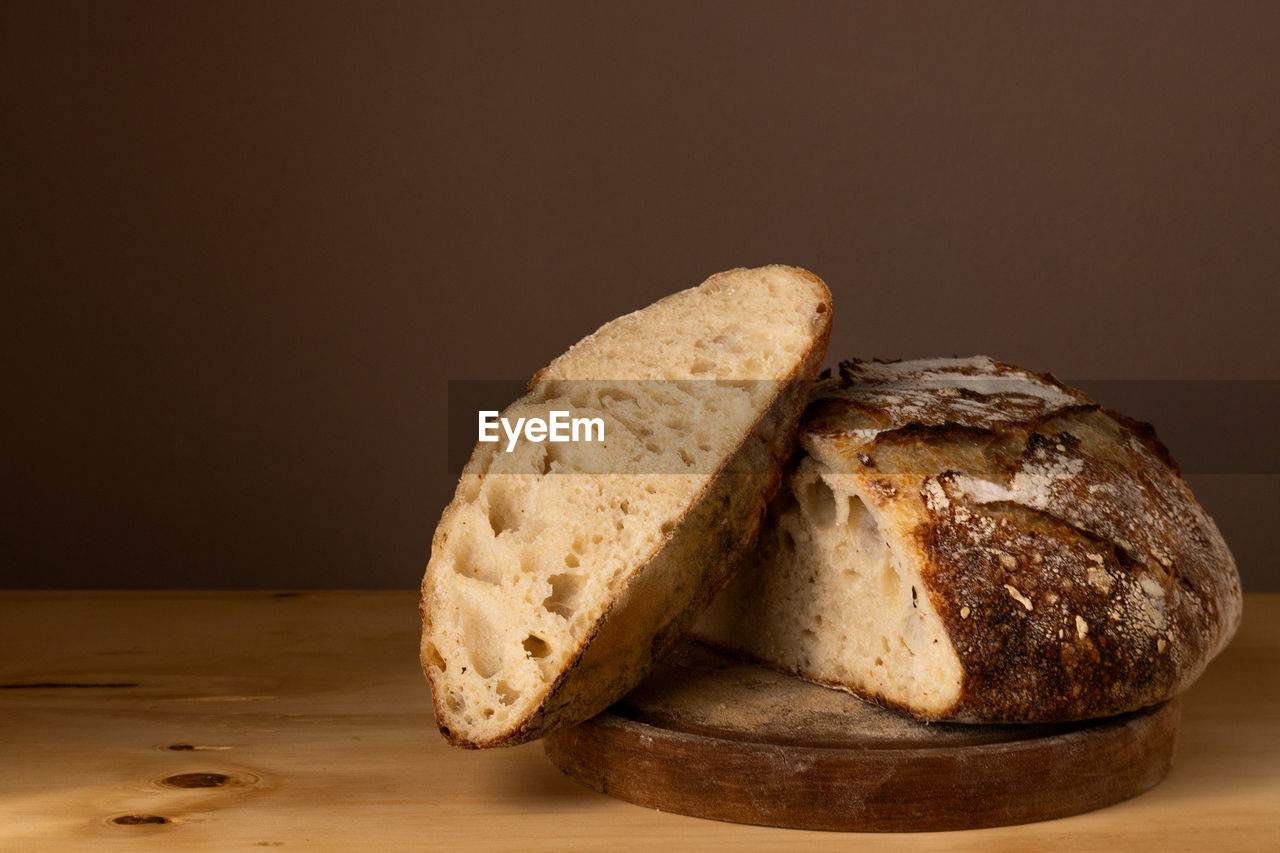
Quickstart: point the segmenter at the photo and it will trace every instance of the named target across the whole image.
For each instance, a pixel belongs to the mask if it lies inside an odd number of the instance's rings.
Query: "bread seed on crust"
[[[1005,583],[1004,587],[1015,600],[1017,601],[1029,611],[1033,609],[1032,601],[1020,593],[1016,588],[1011,585]]]

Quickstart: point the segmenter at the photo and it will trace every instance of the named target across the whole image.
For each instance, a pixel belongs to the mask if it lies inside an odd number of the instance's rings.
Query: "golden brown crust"
[[[1185,690],[1234,633],[1241,614],[1239,574],[1217,527],[1198,504],[1151,426],[1102,409],[1056,380],[979,358],[895,364],[845,363],[841,378],[818,383],[802,432],[802,443],[825,463],[857,475],[864,493],[883,497],[878,507],[903,559],[918,571],[964,670],[960,698],[951,708],[928,718],[975,722],[1067,720],[1116,714],[1164,700]]]

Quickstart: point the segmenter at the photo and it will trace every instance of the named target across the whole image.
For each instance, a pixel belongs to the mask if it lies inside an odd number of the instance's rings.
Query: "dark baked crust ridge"
[[[928,718],[976,722],[1065,720],[1114,714],[1155,703],[1185,690],[1234,633],[1240,614],[1239,575],[1214,522],[1201,510],[1151,426],[1111,413],[1053,379],[980,358],[953,362],[846,363],[841,378],[819,382],[802,433],[809,451],[857,477],[863,490],[891,518],[903,552],[919,571],[964,670],[960,699],[949,709]]]
[[[943,718],[971,722],[1061,720],[1106,716],[1157,702],[1177,693],[1187,672],[1183,661],[1204,657],[1201,626],[1194,623],[1195,604],[1177,584],[1163,592],[1176,600],[1162,611],[1159,631],[1146,618],[1150,595],[1140,578],[1149,576],[1124,551],[1046,513],[1015,504],[990,504],[960,523],[949,510],[915,532],[930,559],[927,589],[965,669],[961,698]],[[1167,638],[1190,637],[1184,649]],[[975,523],[975,517],[992,522],[986,529]],[[1082,553],[1098,560],[1081,562]]]

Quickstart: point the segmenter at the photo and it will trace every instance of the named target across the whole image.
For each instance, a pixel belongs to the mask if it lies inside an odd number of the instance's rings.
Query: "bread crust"
[[[840,377],[817,382],[800,436],[806,450],[836,470],[852,474],[901,561],[919,573],[926,594],[941,619],[964,672],[959,697],[948,709],[932,714],[901,708],[924,719],[964,722],[1050,722],[1113,715],[1163,701],[1185,690],[1232,637],[1241,617],[1240,579],[1234,560],[1213,521],[1198,504],[1153,427],[1107,410],[1055,379],[979,357],[973,359],[902,363],[844,362]]]
[[[651,555],[631,572],[621,590],[571,655],[571,664],[558,674],[544,700],[501,736],[478,741],[447,728],[441,673],[422,656],[422,668],[431,685],[436,717],[443,736],[453,745],[471,749],[514,745],[537,739],[559,728],[591,718],[630,691],[685,632],[690,623],[720,589],[755,542],[766,507],[781,483],[781,468],[794,449],[799,420],[824,356],[831,330],[831,295],[822,279],[805,270],[788,267],[784,270],[814,286],[820,296],[819,318],[810,344],[789,375],[780,380],[758,419],[670,531],[661,538]],[[450,517],[464,499],[461,482],[433,537],[433,552],[441,548]],[[430,569],[424,578],[419,613],[426,626],[433,578]],[[555,365],[542,369],[528,382],[531,393]],[[481,473],[475,453],[462,475]],[[712,276],[704,285],[741,271],[732,270]]]

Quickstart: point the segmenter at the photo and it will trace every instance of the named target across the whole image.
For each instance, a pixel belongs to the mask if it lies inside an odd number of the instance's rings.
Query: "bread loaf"
[[[603,326],[534,376],[527,394],[502,414],[507,418],[545,416],[555,409],[604,421],[603,443],[525,443],[509,452],[499,444],[478,444],[436,529],[422,590],[422,665],[431,684],[438,725],[450,742],[471,748],[520,743],[595,715],[638,683],[723,582],[756,537],[765,506],[780,482],[781,466],[792,450],[798,418],[825,351],[832,316],[830,294],[821,280],[802,269],[775,266],[729,271]]]
[[[1161,701],[1183,691],[1232,637],[1241,616],[1240,575],[1216,526],[1195,500],[1151,426],[1108,411],[1047,375],[1036,375],[983,357],[883,363],[845,362],[838,377],[818,381],[800,430],[803,452],[789,470],[755,555],[697,623],[701,638],[817,682],[844,688],[926,720],[973,722],[1061,721],[1117,714]]]

